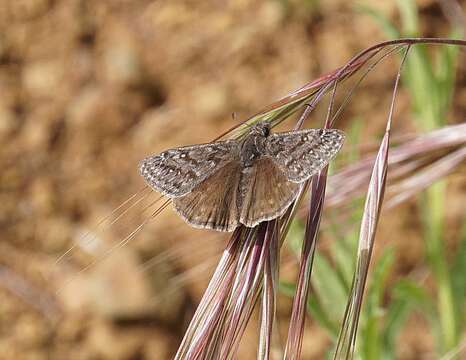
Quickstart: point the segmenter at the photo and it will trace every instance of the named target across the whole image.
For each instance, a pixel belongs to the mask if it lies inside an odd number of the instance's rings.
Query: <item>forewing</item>
[[[252,167],[244,169],[240,187],[241,209],[240,218],[240,222],[248,227],[252,227],[263,221],[271,220],[283,214],[296,197],[301,187],[301,184],[290,182],[276,163],[270,157],[266,156],[257,160]]]
[[[179,197],[186,194],[225,165],[237,157],[238,147],[236,140],[227,140],[213,143],[189,146],[171,149],[165,151],[160,154],[148,157],[141,161],[139,166],[140,172],[149,186],[169,197]]]
[[[329,162],[339,151],[344,141],[345,135],[341,130],[335,129],[309,129],[305,130],[271,134],[267,139],[266,148],[266,152],[279,166],[284,172],[289,180],[293,182],[299,183],[304,181],[324,168]]]
[[[239,215],[237,205],[237,200],[238,188],[241,175],[240,163],[237,161],[232,161],[225,165],[203,182],[198,185],[189,193],[184,196],[173,199],[173,204],[175,209],[185,221],[195,227],[212,229],[220,231],[232,231],[238,224]]]

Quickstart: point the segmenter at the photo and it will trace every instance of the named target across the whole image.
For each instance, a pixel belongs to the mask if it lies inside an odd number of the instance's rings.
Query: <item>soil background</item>
[[[338,67],[363,48],[387,39],[371,18],[355,11],[351,2],[340,0],[227,1],[69,0],[0,0],[0,359],[168,359],[172,358],[229,235],[191,229],[168,208],[125,246],[114,249],[145,217],[143,206],[156,198],[151,194],[113,224],[97,224],[122,203],[144,186],[136,168],[140,159],[170,147],[210,141],[230,127],[307,82]],[[369,76],[345,112],[338,127],[346,128],[356,116],[364,121],[361,138],[369,143],[383,132],[397,64],[394,58]],[[415,206],[414,201],[385,214],[378,237],[379,247],[391,238],[397,247],[397,277],[425,267],[419,220],[410,216]],[[435,347],[422,321],[410,321],[399,350],[400,359],[421,359]],[[449,21],[436,1],[419,0],[422,36],[448,36]],[[452,236],[449,251],[453,251],[465,204],[464,177],[455,180],[450,192],[451,205],[446,211]],[[331,341],[314,321],[308,321],[302,359],[322,359]],[[416,131],[406,91],[400,90],[394,134]],[[466,98],[465,66],[461,66],[450,121],[464,121]],[[239,359],[255,359],[257,331],[254,318],[241,345]],[[400,23],[395,1],[372,1],[365,2]],[[279,314],[285,336],[291,301],[280,297]],[[319,126],[325,108],[317,111],[309,126]],[[74,244],[74,250],[57,264],[56,259]],[[288,275],[293,276],[296,262],[289,257]]]

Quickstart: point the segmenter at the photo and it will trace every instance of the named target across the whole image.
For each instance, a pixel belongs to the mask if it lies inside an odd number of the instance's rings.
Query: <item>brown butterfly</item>
[[[213,229],[221,231],[231,231],[241,224],[251,228],[262,222],[281,216],[296,198],[304,182],[324,168],[340,149],[346,136],[342,131],[335,129],[310,129],[271,134],[269,122],[264,121],[252,126],[249,132],[239,140],[229,140],[170,149],[140,161],[140,172],[149,186],[173,199],[174,208],[186,222],[195,227]]]

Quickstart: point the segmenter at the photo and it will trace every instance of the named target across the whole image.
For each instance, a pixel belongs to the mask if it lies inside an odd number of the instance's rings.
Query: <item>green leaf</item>
[[[420,287],[415,283],[409,280],[400,280],[393,286],[392,293],[392,298],[385,313],[384,330],[383,332],[384,336],[384,349],[386,353],[392,353],[393,355],[396,348],[396,338],[400,333],[402,328],[411,309],[417,308],[423,309],[425,314],[427,313],[428,317],[432,319],[435,315],[435,309],[428,294]]]
[[[292,298],[294,296],[296,288],[295,284],[283,281],[280,281],[279,284],[279,291],[285,295]]]
[[[295,218],[292,221],[286,237],[287,243],[288,246],[293,253],[300,255],[302,247],[302,242],[304,238],[304,230],[305,232],[304,224],[299,219]]]
[[[382,254],[377,260],[374,266],[371,278],[371,282],[368,297],[372,303],[373,301],[373,306],[380,306],[383,295],[385,291],[385,283],[390,271],[394,261],[394,250],[391,248],[386,248]]]
[[[345,307],[348,293],[337,272],[326,258],[318,250],[315,255],[312,282],[313,288],[320,300],[323,309],[331,321],[337,323],[341,320]]]
[[[344,238],[338,238],[332,242],[332,254],[335,261],[336,269],[341,280],[346,290],[346,293],[349,294],[352,278],[354,272],[355,266],[354,260],[356,256],[356,250],[357,239],[358,233],[354,230],[348,232]],[[356,241],[353,241],[354,238]]]
[[[397,0],[397,4],[400,12],[402,25],[403,30],[402,31],[405,36],[414,37],[418,36],[419,31],[418,20],[418,11],[417,6],[415,1],[411,0]]]
[[[382,301],[386,288],[385,283],[394,262],[394,254],[393,249],[387,248],[377,260],[374,266],[371,278],[371,283],[367,293],[366,305],[362,314],[362,324],[360,334],[360,339],[361,349],[365,359],[380,359],[383,351],[382,347],[384,335],[381,331],[382,327],[380,323],[383,313]]]
[[[439,110],[440,116],[445,117],[450,107],[455,85],[456,71],[456,66],[459,49],[454,46],[450,46],[446,45],[441,47],[439,50],[439,57],[436,70],[436,74],[440,109]],[[450,38],[461,38],[461,32],[455,29],[451,34]]]
[[[453,293],[458,314],[458,318],[464,320],[459,322],[460,327],[459,333],[466,331],[466,323],[465,319],[466,313],[466,215],[465,218],[462,234],[462,237],[455,257],[453,261],[453,265],[451,269],[451,277]]]
[[[318,294],[311,294],[308,299],[307,310],[310,315],[314,319],[323,327],[327,330],[329,334],[332,338],[336,338],[338,336],[339,326],[338,322],[331,320],[328,316],[325,310],[322,306],[318,299]],[[295,284],[288,282],[281,281],[279,284],[279,291],[288,297],[293,298],[295,294],[296,288]]]
[[[339,322],[331,319],[329,315],[324,308],[319,300],[319,296],[316,294],[311,294],[308,299],[307,306],[307,310],[310,314],[320,325],[326,329],[329,334],[333,339],[337,338],[339,330]]]
[[[431,130],[437,127],[438,117],[438,95],[437,84],[435,79],[431,62],[427,53],[427,48],[422,45],[413,48],[406,62],[406,67],[403,78],[405,85],[409,88],[413,103],[414,109],[416,113],[420,128],[426,131]]]

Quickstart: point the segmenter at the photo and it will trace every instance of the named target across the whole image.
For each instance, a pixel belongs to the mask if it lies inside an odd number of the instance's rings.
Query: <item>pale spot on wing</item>
[[[301,183],[324,168],[327,163],[335,156],[342,146],[344,139],[344,133],[336,129],[306,129],[308,130],[294,131],[283,133],[277,133],[270,136],[266,145],[267,153],[278,164],[289,180],[297,183]]]
[[[178,197],[186,194],[216,171],[227,163],[238,157],[238,143],[235,139],[207,144],[203,144],[177,148],[167,150],[158,155],[151,156],[141,161],[139,170],[148,185],[165,195],[172,197]]]

